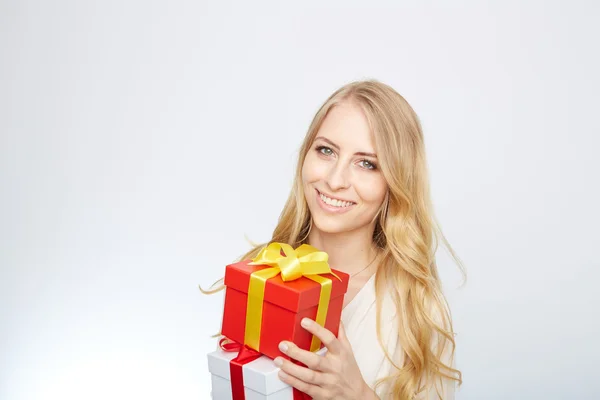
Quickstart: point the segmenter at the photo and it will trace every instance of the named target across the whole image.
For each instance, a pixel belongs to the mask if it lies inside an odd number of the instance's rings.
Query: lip
[[[321,193],[316,189],[315,188],[315,192],[317,200],[317,201],[320,207],[327,212],[337,214],[342,214],[347,212],[351,210],[356,204],[356,203],[353,204],[346,207],[337,207],[326,204],[320,197]],[[345,200],[335,198],[325,195],[326,196],[336,200],[347,201]]]

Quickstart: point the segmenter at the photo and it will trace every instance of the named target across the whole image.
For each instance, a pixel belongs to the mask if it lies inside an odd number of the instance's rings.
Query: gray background
[[[0,399],[206,399],[210,388],[205,355],[216,346],[209,336],[219,330],[222,296],[202,296],[195,285],[207,286],[222,275],[224,266],[248,248],[244,236],[258,242],[268,239],[290,188],[296,152],[314,112],[331,92],[350,80],[373,77],[390,84],[408,99],[422,119],[426,137],[435,206],[445,233],[468,268],[468,284],[459,289],[460,275],[444,252],[440,252],[440,266],[458,334],[458,364],[466,379],[458,399],[599,399],[597,380],[600,330],[597,315],[598,246],[600,225],[598,175],[600,79],[598,1],[397,2],[396,6],[375,1],[367,7],[350,2],[288,4],[241,2],[217,5],[176,1],[4,1],[0,4]]]

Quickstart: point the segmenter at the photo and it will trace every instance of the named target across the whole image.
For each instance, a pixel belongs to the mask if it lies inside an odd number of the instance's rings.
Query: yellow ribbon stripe
[[[272,267],[251,273],[248,292],[247,308],[244,343],[256,351],[260,351],[260,336],[265,287],[267,280],[281,274],[282,280],[287,281],[296,280],[303,276],[321,284],[321,289],[317,312],[316,322],[324,326],[327,314],[329,302],[331,295],[332,283],[330,279],[319,276],[318,274],[331,273],[339,279],[331,270],[328,264],[328,255],[309,245],[303,244],[294,250],[290,245],[283,243],[271,243],[260,251],[249,265],[267,265]],[[319,339],[313,336],[311,347],[311,351],[319,350],[320,344]],[[283,250],[284,255],[280,254]]]
[[[276,268],[268,268],[251,273],[249,285],[247,304],[247,311],[245,331],[245,344],[259,352],[260,340],[260,335],[262,319],[263,304],[266,281],[280,273]]]
[[[331,279],[319,276],[319,275],[306,276],[308,278],[320,284],[321,286],[319,304],[315,321],[321,326],[325,326],[326,319],[328,311],[328,306],[330,301],[332,288],[332,283]],[[313,335],[310,348],[310,352],[314,352],[320,349],[321,341],[317,336]]]

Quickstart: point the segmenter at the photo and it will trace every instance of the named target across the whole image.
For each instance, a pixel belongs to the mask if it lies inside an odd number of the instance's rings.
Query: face
[[[302,169],[302,179],[306,200],[313,219],[313,226],[325,233],[340,233],[354,231],[360,229],[374,229],[372,222],[383,202],[387,191],[387,185],[379,169],[372,136],[367,120],[360,108],[352,103],[344,102],[333,107],[323,122],[305,159]]]

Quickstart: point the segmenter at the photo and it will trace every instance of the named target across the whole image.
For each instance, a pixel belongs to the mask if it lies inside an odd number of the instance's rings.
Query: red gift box
[[[313,336],[299,324],[304,317],[316,320],[322,286],[317,282],[306,277],[284,282],[280,274],[266,280],[262,305],[262,316],[260,324],[260,333],[259,348],[254,349],[273,359],[278,356],[290,359],[278,350],[278,346],[281,341],[291,341],[303,349],[310,350]],[[249,265],[251,260],[247,260],[226,266],[224,283],[226,287],[225,302],[221,334],[239,343],[245,343],[245,335],[250,275],[255,272],[270,267],[263,265]],[[341,271],[331,270],[337,277],[330,273],[318,274],[322,277],[330,279],[332,283],[330,297],[324,327],[337,336],[343,305],[343,299],[348,287],[349,275]]]

